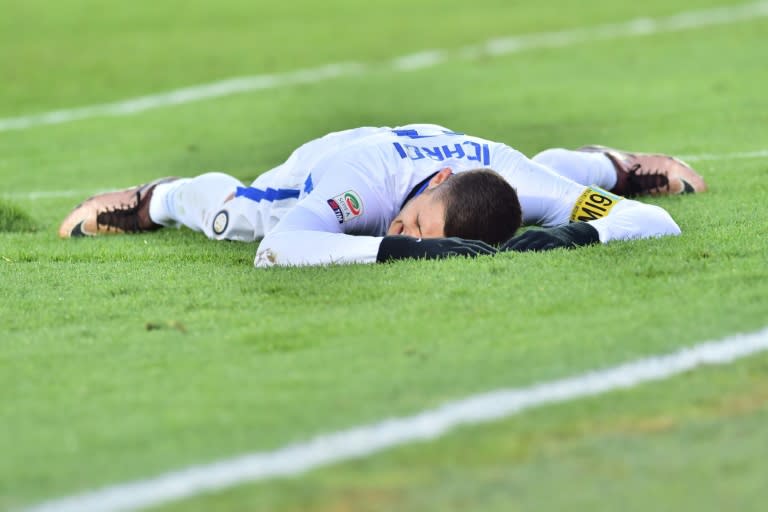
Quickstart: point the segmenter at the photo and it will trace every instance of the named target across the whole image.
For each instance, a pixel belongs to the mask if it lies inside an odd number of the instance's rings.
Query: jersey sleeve
[[[521,153],[501,143],[494,151],[491,168],[503,176],[508,183],[516,190],[522,211],[522,221],[524,226],[536,225],[544,227],[554,227],[567,224],[575,201],[586,187],[556,173],[550,169],[529,159]]]
[[[386,188],[386,180],[371,180],[370,172],[361,161],[349,158],[344,160],[335,159],[323,165],[332,165],[333,169],[326,169],[320,173],[323,177],[309,194],[299,201],[262,240],[256,253],[255,266],[261,268],[275,266],[298,266],[361,263],[375,263],[379,247],[392,213],[393,205]]]
[[[597,230],[602,244],[612,241],[675,235],[680,235],[681,229],[663,208],[619,197],[592,187],[586,187],[556,173],[545,166],[531,160],[511,148],[503,146],[495,158],[499,173],[516,189],[523,214],[523,224],[555,227],[578,221],[586,221]],[[591,192],[597,192],[600,200],[615,202],[614,206],[607,210],[605,203],[586,204],[581,202]]]
[[[660,207],[642,203],[628,199],[621,199],[606,216],[589,222],[598,232],[600,240],[603,244],[615,240],[627,240],[665,236],[675,236],[680,234],[681,230],[668,212]]]

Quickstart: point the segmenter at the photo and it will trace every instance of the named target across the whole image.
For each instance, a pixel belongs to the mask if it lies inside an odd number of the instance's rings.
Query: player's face
[[[418,238],[437,238],[444,237],[445,207],[443,201],[439,200],[434,193],[426,192],[408,201],[390,225],[386,235],[403,235]]]

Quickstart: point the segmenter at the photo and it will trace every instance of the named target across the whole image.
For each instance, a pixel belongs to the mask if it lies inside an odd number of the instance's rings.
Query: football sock
[[[610,159],[601,152],[582,152],[556,148],[545,150],[533,157],[534,161],[548,167],[563,176],[583,185],[594,185],[610,191],[617,183],[616,169]]]
[[[156,186],[151,196],[149,207],[149,215],[151,220],[156,223],[165,226],[175,226],[180,224],[176,221],[175,212],[175,206],[173,192],[176,188],[191,180],[188,178],[184,178],[167,183],[163,183]]]

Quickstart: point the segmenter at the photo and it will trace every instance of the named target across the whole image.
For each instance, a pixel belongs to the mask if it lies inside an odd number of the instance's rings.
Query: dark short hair
[[[458,237],[466,239],[479,240],[495,245],[501,244],[513,236],[521,224],[521,207],[515,190],[501,175],[490,169],[477,169],[455,174],[432,190],[445,206],[445,219],[444,232],[446,237]]]

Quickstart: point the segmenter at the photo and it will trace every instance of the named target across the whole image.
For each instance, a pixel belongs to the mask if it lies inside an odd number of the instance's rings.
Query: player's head
[[[515,190],[497,173],[489,169],[480,169],[454,174],[447,168],[437,173],[430,181],[426,191],[409,201],[391,223],[387,235],[405,235],[420,238],[455,237],[484,241],[491,244],[499,244],[511,238],[521,223],[521,209]]]

